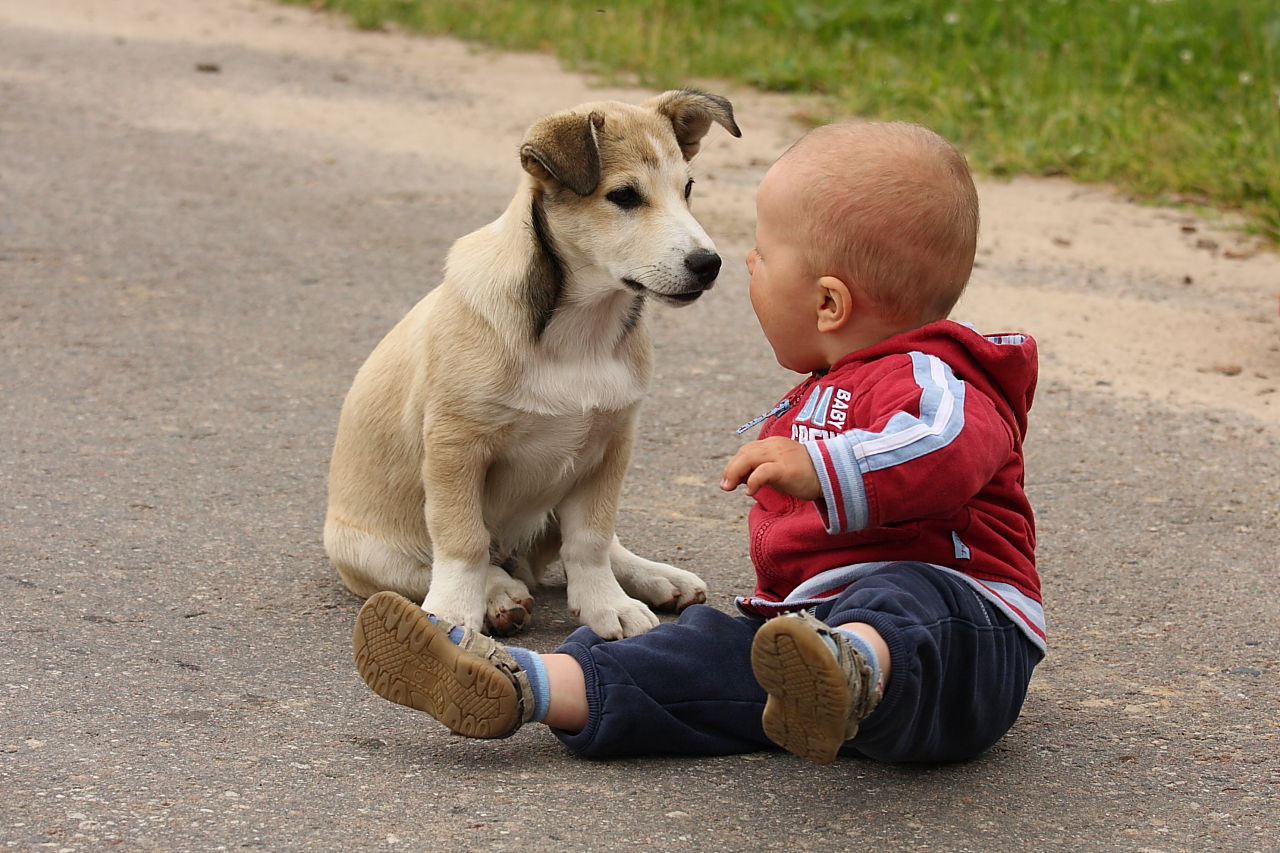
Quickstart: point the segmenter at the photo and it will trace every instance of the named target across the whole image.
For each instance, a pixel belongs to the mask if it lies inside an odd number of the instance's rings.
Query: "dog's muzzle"
[[[703,249],[698,249],[688,254],[684,260],[684,267],[688,274],[676,285],[679,289],[657,289],[629,278],[623,278],[623,283],[633,290],[656,298],[671,305],[681,305],[688,304],[696,300],[707,290],[713,286],[722,265],[722,260],[716,252]]]

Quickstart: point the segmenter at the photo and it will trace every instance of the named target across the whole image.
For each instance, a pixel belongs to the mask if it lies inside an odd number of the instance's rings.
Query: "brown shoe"
[[[750,657],[757,681],[769,694],[761,720],[766,734],[775,743],[794,754],[817,763],[832,763],[842,745],[856,734],[860,721],[872,712],[881,699],[882,691],[872,680],[872,671],[862,654],[822,622],[806,612],[794,612],[770,619],[756,632]],[[824,637],[831,637],[837,646],[835,655]]]
[[[478,738],[504,738],[514,733],[533,713],[533,702],[527,674],[500,644],[471,629],[462,629],[461,643],[455,644],[448,635],[454,626],[423,611],[420,606],[394,592],[382,591],[370,597],[359,612],[352,635],[356,668],[368,686],[384,698],[431,715],[457,734]]]

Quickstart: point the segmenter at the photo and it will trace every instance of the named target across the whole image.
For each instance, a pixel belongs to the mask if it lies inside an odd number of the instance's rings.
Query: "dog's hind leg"
[[[550,565],[559,558],[562,541],[558,521],[552,516],[544,528],[527,548],[517,555],[516,567],[511,574],[522,580],[533,590],[540,584]]]
[[[427,593],[432,578],[429,566],[374,536],[336,520],[326,520],[324,532],[325,550],[347,588],[362,599],[382,590],[394,591],[416,602],[421,602]]]
[[[624,590],[631,596],[647,603],[657,609],[679,611],[692,604],[706,602],[707,585],[695,574],[672,566],[643,558],[630,551],[614,536],[609,553],[612,570]]]

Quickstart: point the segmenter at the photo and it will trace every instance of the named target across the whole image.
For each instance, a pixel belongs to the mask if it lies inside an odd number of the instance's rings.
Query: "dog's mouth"
[[[706,289],[697,289],[680,293],[663,293],[653,290],[630,278],[622,278],[623,283],[633,291],[648,297],[653,297],[664,303],[675,306],[687,305],[695,301],[704,293]]]

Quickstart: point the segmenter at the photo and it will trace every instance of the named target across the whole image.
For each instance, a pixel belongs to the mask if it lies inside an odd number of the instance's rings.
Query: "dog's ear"
[[[523,168],[542,184],[550,186],[565,186],[581,197],[590,195],[599,183],[601,174],[600,159],[596,131],[604,124],[604,117],[601,113],[579,114],[566,112],[551,115],[537,121],[530,127],[520,148],[520,157]]]
[[[724,97],[693,90],[670,90],[641,104],[669,118],[685,160],[689,161],[698,153],[701,140],[709,130],[712,121],[718,123],[735,137],[741,137],[741,132],[735,121],[731,102]]]

